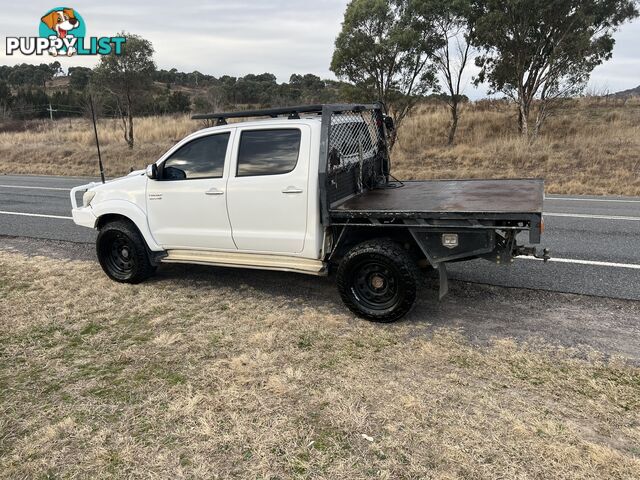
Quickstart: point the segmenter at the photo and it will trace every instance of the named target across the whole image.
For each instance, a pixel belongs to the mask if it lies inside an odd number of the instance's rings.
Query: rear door
[[[177,148],[159,167],[159,180],[148,180],[147,189],[147,202],[149,226],[153,236],[157,243],[166,249],[224,250],[235,250],[226,205],[226,185],[233,142],[234,131],[231,129],[198,137]]]
[[[232,169],[227,186],[229,215],[235,244],[239,250],[268,253],[293,254],[303,252],[307,227],[308,183],[311,128],[305,125],[276,127],[271,126],[239,128],[236,133]]]

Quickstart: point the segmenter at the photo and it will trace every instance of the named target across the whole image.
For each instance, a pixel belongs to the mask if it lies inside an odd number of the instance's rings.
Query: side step
[[[325,276],[329,273],[326,265],[323,261],[302,258],[277,255],[255,254],[232,252],[217,252],[182,250],[169,250],[166,257],[162,259],[162,263],[184,263],[226,267],[282,271],[300,273],[318,276]]]

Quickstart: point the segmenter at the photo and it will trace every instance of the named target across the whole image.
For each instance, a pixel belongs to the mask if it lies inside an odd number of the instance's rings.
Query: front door
[[[159,165],[159,179],[147,181],[147,204],[150,229],[157,243],[166,249],[227,250],[235,250],[226,204],[227,198],[226,188],[233,137],[233,130],[197,137],[180,146]]]
[[[233,233],[233,238],[238,249],[244,251],[268,253],[293,254],[302,252],[305,243],[308,209],[308,188],[310,144],[310,128],[305,125],[286,127],[245,128],[236,130],[236,147],[234,151],[235,162],[228,183],[228,207]]]

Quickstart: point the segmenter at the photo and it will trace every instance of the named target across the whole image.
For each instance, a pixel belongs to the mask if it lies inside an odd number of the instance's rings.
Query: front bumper
[[[84,207],[74,208],[72,211],[72,215],[74,223],[80,226],[91,228],[95,228],[97,222],[97,218],[93,212],[92,208],[90,207]]]
[[[93,212],[91,206],[79,206],[75,195],[79,192],[86,191],[102,184],[96,183],[90,183],[90,184],[79,186],[72,189],[70,193],[70,197],[72,208],[72,215],[74,223],[78,225],[90,228],[95,228],[97,222],[97,218]]]

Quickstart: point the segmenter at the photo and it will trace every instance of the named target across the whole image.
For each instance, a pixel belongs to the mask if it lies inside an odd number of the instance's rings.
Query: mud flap
[[[439,300],[442,300],[447,294],[449,290],[447,272],[445,263],[440,263],[437,268],[439,273]]]

